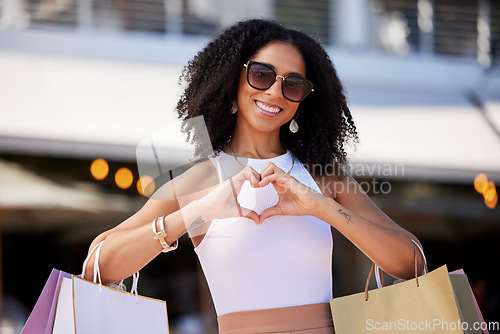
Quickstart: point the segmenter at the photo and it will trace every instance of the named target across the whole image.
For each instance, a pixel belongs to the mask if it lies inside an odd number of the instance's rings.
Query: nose
[[[285,78],[285,77],[280,75],[276,75],[275,81],[266,91],[267,94],[271,95],[275,95],[283,97],[282,92],[282,87],[283,81]],[[279,80],[277,79],[281,78],[281,80]],[[276,83],[279,82],[279,84]]]

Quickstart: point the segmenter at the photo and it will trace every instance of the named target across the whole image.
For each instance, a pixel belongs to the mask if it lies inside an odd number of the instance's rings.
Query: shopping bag
[[[462,324],[461,325],[466,334],[489,334],[487,327],[485,329],[485,322],[474,295],[472,289],[469,284],[468,279],[463,269],[459,269],[449,273],[452,286]],[[383,275],[382,280],[379,274],[381,271],[376,264],[375,267],[375,275],[378,289],[383,286]],[[424,275],[426,272],[426,259],[423,250],[417,243],[413,241],[418,250],[422,256],[425,264]]]
[[[454,294],[448,271],[445,265],[433,271],[418,277],[415,269],[416,278],[396,284],[368,291],[368,282],[374,267],[373,264],[368,278],[365,292],[337,298],[330,300],[333,320],[336,334],[396,333],[415,332],[421,333],[458,334],[464,334],[459,309]],[[415,253],[415,264],[417,258]]]
[[[80,334],[129,334],[145,333],[158,334],[168,334],[167,310],[165,301],[145,297],[114,289],[82,279],[76,276],[69,278],[63,278],[52,334],[67,334],[71,333]]]
[[[470,333],[489,334],[488,329],[483,326],[484,329],[481,330],[481,325],[486,323],[485,322],[476,299],[471,288],[466,275],[463,269],[459,269],[449,273],[450,277],[457,301],[461,309],[463,324],[469,328]],[[474,324],[478,325],[474,329]]]
[[[337,334],[396,333],[409,332],[451,334],[464,334],[461,325],[461,320],[446,265],[418,278],[418,286],[415,279],[410,280],[393,285],[369,291],[367,300],[364,293],[360,293],[330,300],[335,330]]]
[[[138,296],[137,289],[138,274],[134,276],[131,293],[115,289],[103,285],[100,281],[100,271],[98,266],[100,249],[102,245],[102,241],[91,252],[84,263],[83,269],[93,252],[97,249],[94,264],[94,283],[81,277],[73,275],[69,278],[63,278],[59,293],[52,334],[119,334],[134,334],[138,333],[165,334],[169,333],[166,302],[161,300]]]
[[[461,326],[466,334],[489,334],[487,329],[481,331],[481,326],[484,322],[484,318],[483,318],[469,284],[468,279],[463,270],[461,269],[449,273],[450,277],[450,280],[461,321]],[[383,275],[381,280],[379,276],[379,271],[375,264],[375,269],[377,285],[378,289],[383,286]],[[424,260],[425,262],[425,255]]]
[[[21,332],[21,334],[48,334],[52,333],[53,322],[62,279],[65,277],[71,277],[71,275],[65,272],[55,269],[53,269],[30,315]]]

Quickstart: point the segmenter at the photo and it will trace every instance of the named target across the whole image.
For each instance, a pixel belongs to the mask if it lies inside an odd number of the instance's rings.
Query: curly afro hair
[[[236,115],[231,113],[231,108],[236,98],[239,78],[243,64],[252,58],[262,48],[272,42],[286,42],[296,47],[303,56],[306,66],[307,78],[314,83],[314,91],[299,106],[297,112],[300,129],[297,133],[291,133],[288,128],[288,123],[282,126],[280,133],[282,144],[296,156],[312,174],[337,173],[346,167],[347,159],[345,148],[346,142],[350,139],[357,142],[357,132],[348,107],[342,84],[328,55],[320,43],[310,36],[297,30],[288,29],[273,21],[254,19],[237,23],[224,31],[195,56],[185,67],[179,81],[185,83],[186,87],[177,105],[178,118],[185,121],[196,116],[203,116],[213,149],[217,153],[224,149],[230,140],[235,127]],[[183,130],[196,148],[199,156],[204,154],[201,136],[190,122],[183,122]]]

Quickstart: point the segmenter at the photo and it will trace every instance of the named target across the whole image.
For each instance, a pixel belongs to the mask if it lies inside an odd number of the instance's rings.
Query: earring
[[[299,126],[295,118],[293,119],[292,119],[289,125],[289,128],[292,133],[297,133],[299,129]]]
[[[233,104],[231,110],[231,114],[236,114],[238,110],[238,107],[236,101],[233,101]]]

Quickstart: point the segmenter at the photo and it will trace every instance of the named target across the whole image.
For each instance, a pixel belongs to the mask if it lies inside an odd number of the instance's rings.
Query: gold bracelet
[[[177,249],[178,245],[178,240],[175,240],[172,246],[168,245],[168,244],[165,239],[167,235],[165,231],[164,222],[165,216],[160,216],[162,217],[155,218],[152,222],[152,226],[153,232],[155,236],[154,239],[159,241],[161,244],[163,249],[162,252],[165,253]],[[162,223],[161,224],[160,230],[158,233],[158,222]]]

